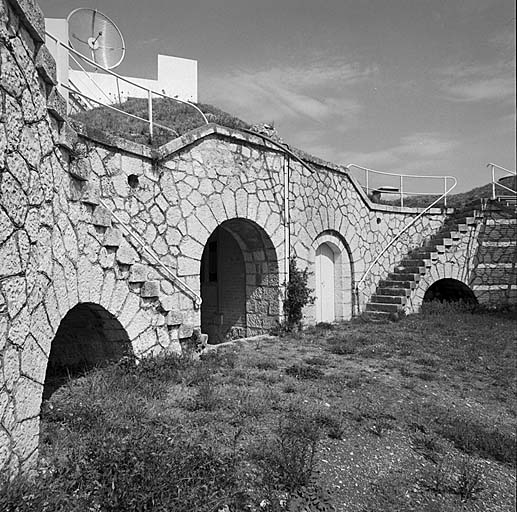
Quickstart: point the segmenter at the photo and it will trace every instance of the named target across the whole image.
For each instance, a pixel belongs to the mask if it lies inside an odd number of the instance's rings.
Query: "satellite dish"
[[[88,8],[79,8],[74,10],[68,15],[67,19],[69,34],[69,44],[80,53],[93,61],[101,67],[108,69],[112,69],[118,66],[123,60],[125,53],[125,43],[121,32],[112,20],[97,10]]]

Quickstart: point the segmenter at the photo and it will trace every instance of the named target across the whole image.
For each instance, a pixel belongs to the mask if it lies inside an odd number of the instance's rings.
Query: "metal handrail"
[[[168,266],[161,262],[157,255],[149,248],[141,236],[137,233],[133,232],[117,214],[113,212],[104,200],[100,197],[99,201],[102,206],[109,212],[127,234],[133,238],[146,253],[160,268],[164,270],[173,281],[177,285],[190,295],[194,302],[196,309],[199,309],[202,303],[202,297],[172,272]]]
[[[517,171],[512,171],[496,164],[492,163],[488,163],[486,167],[491,168],[492,176],[492,198],[493,200],[497,199],[496,190],[496,185],[510,192],[514,195],[517,195],[517,191],[510,188],[496,181],[495,176],[496,169],[504,172],[513,176],[517,175]]]
[[[188,101],[181,100],[177,98],[173,98],[162,93],[152,90],[110,70],[100,65],[94,61],[83,55],[68,44],[64,43],[55,36],[48,32],[45,34],[54,41],[95,68],[101,69],[105,72],[133,86],[141,89],[147,92],[148,98],[149,123],[150,135],[152,136],[153,127],[152,108],[152,99],[153,95],[168,99],[193,107],[202,117],[205,124],[209,124],[209,122],[202,110],[196,105]]]
[[[377,256],[364,273],[360,280],[357,283],[355,289],[357,300],[358,312],[360,307],[359,294],[359,289],[373,268],[380,259],[391,246],[413,225],[435,205],[447,196],[457,185],[457,179],[451,175],[446,178],[453,180],[453,185],[444,192],[441,196],[428,206],[413,219],[379,252]]]
[[[448,180],[455,180],[454,176],[443,176],[425,175],[407,174],[395,173],[371,169],[352,163],[351,163],[346,166],[348,168],[354,167],[365,172],[366,192],[368,195],[370,191],[369,183],[370,173],[381,175],[394,176],[399,178],[399,188],[398,192],[389,192],[400,195],[400,206],[404,207],[404,194],[409,194],[404,191],[404,178],[440,179],[444,181],[444,191],[440,199],[444,198],[444,206],[446,206],[447,196],[449,192],[453,189],[455,185],[449,189],[447,187]],[[429,195],[428,193],[416,192],[411,192],[411,195]],[[435,202],[432,204],[436,204],[436,200]]]

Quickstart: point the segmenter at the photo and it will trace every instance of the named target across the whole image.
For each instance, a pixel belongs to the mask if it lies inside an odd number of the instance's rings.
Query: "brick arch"
[[[201,318],[202,330],[209,335],[209,342],[216,343],[229,338],[255,335],[267,332],[279,317],[279,268],[276,248],[266,231],[255,222],[241,218],[233,218],[222,223],[215,229],[207,240],[200,263],[200,288],[203,301],[201,308]]]
[[[316,291],[315,272],[316,253],[319,247],[323,244],[327,244],[332,250],[335,256],[335,302],[336,320],[347,320],[351,318],[353,313],[355,296],[353,292],[355,280],[355,275],[354,262],[350,246],[343,236],[339,232],[332,230],[325,230],[315,237],[309,253],[309,264],[310,272],[308,285]],[[312,306],[312,318],[316,317],[315,306]]]

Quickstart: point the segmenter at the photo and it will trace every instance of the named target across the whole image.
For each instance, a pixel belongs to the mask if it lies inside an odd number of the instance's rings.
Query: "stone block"
[[[44,15],[41,9],[35,0],[9,0],[15,10],[19,15],[22,22],[36,42],[41,43],[45,43],[45,24]]]
[[[100,189],[97,184],[90,183],[86,183],[82,189],[81,200],[82,203],[89,204],[97,207],[93,217],[94,221],[96,219],[95,214],[99,208]],[[100,225],[107,225],[105,224],[97,224]],[[95,222],[92,223],[95,224]]]
[[[68,122],[64,122],[59,131],[59,139],[58,144],[62,147],[66,149],[71,152],[73,152],[78,140],[78,135],[76,131]]]
[[[129,278],[129,283],[139,283],[146,282],[148,278],[149,271],[149,267],[147,265],[136,263],[131,266]],[[150,281],[150,283],[154,283],[157,281]],[[143,288],[142,291],[143,293]]]
[[[143,285],[141,289],[141,297],[145,298],[149,298],[158,297],[160,292],[160,286],[159,281],[146,281]]]
[[[181,324],[178,333],[178,338],[181,339],[189,338],[192,336],[193,332],[193,326],[188,324]]]
[[[111,227],[111,215],[109,211],[105,208],[101,206],[97,206],[94,211],[92,215],[92,219],[91,223],[96,226],[107,227]]]
[[[49,50],[45,45],[41,45],[37,53],[35,63],[36,69],[45,82],[52,85],[57,85],[56,67],[56,63]]]
[[[47,99],[47,109],[51,115],[52,115],[59,121],[64,121],[67,116],[67,108],[66,101],[63,97],[58,91],[56,87],[53,87]]]
[[[69,174],[75,178],[82,181],[87,181],[91,171],[91,166],[89,161],[87,158],[81,159],[74,159],[70,162],[68,170]]]
[[[138,256],[135,250],[128,245],[124,245],[119,247],[116,253],[116,259],[118,263],[128,265],[132,265],[136,261]]]
[[[122,233],[119,228],[112,227],[108,227],[105,233],[103,241],[103,245],[106,247],[120,247],[122,240]]]
[[[182,324],[183,320],[183,314],[179,311],[169,311],[168,315],[167,316],[166,322],[168,326],[178,326]]]
[[[168,296],[162,296],[160,299],[160,304],[163,310],[168,312],[172,311],[172,310],[177,302],[177,301],[176,297],[167,295]]]

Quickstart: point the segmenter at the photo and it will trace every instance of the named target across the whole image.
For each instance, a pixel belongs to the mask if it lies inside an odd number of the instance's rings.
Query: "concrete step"
[[[397,304],[393,304],[373,303],[369,302],[366,307],[366,311],[378,311],[388,313],[394,313],[398,312],[401,308],[401,306]]]
[[[370,302],[375,303],[390,304],[405,305],[408,299],[404,296],[398,295],[384,295],[379,293],[372,296]]]
[[[393,288],[385,287],[378,287],[376,291],[376,294],[380,295],[391,296],[397,296],[406,297],[410,295],[410,290],[411,289],[391,287]]]
[[[403,289],[410,290],[414,289],[416,287],[416,283],[413,281],[405,281],[385,280],[381,280],[378,286],[382,288],[399,288]]]
[[[429,259],[417,258],[406,258],[401,262],[400,266],[402,266],[406,268],[417,267],[424,267],[429,266],[427,265],[431,263]]]
[[[426,271],[426,267],[424,266],[420,266],[406,265],[404,262],[403,264],[395,267],[395,271],[399,272],[417,274],[423,275]]]
[[[393,316],[393,313],[377,311],[366,311],[360,316],[364,321],[376,323],[385,323],[391,320]]]
[[[420,279],[420,275],[418,274],[406,272],[393,272],[388,274],[388,281],[399,281],[408,282],[413,281],[418,282]]]

